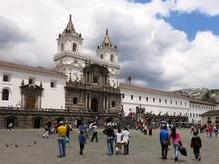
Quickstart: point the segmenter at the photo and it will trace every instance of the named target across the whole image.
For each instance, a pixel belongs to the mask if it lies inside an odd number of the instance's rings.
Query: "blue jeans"
[[[108,155],[113,155],[114,151],[113,147],[113,143],[114,139],[109,137],[108,139],[107,137],[107,145],[108,151]]]
[[[59,151],[59,155],[60,157],[64,157],[66,155],[65,152],[65,143],[66,145],[65,137],[59,137],[58,140]]]
[[[173,144],[174,149],[175,153],[175,157],[178,158],[180,150],[178,149],[180,149],[180,145],[178,144]]]

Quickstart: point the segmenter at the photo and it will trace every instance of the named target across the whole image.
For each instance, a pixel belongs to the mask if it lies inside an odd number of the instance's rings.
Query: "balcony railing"
[[[115,88],[110,86],[103,85],[100,85],[96,84],[98,85],[93,84],[78,82],[66,82],[66,87],[75,88],[85,90],[90,90],[100,92],[116,93],[120,93],[120,89],[119,88]]]

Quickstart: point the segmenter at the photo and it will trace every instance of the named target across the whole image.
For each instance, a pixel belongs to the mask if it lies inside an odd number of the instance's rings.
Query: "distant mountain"
[[[189,89],[182,89],[177,91],[173,91],[176,93],[180,95],[187,96],[185,97],[190,97],[195,99],[202,100],[206,101],[217,102],[219,103],[219,89],[215,89],[199,88],[191,88]]]

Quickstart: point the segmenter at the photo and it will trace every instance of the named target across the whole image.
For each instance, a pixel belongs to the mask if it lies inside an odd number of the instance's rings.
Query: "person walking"
[[[120,128],[119,127],[118,131],[115,136],[116,150],[116,155],[120,155],[122,152],[122,146],[123,138],[123,134]]]
[[[78,139],[79,138],[80,154],[81,155],[83,155],[83,151],[86,143],[86,138],[83,131],[80,131],[79,135]]]
[[[175,154],[175,161],[178,161],[179,151],[180,153],[180,148],[182,145],[180,134],[177,132],[176,133],[176,129],[174,126],[171,131],[170,138],[171,140],[172,138],[172,143],[174,148]]]
[[[194,134],[194,135],[191,140],[191,148],[193,148],[193,152],[195,157],[195,159],[200,161],[201,160],[200,151],[201,146],[202,148],[202,143],[201,139],[198,134],[197,132],[192,133]]]
[[[114,154],[113,143],[115,136],[114,130],[113,129],[111,125],[109,124],[107,124],[107,126],[105,130],[103,132],[107,137],[107,145],[108,155],[113,155]]]
[[[65,125],[64,127],[63,121],[60,121],[59,124],[60,126],[57,128],[58,138],[59,154],[58,157],[65,157],[66,155],[65,149],[66,145],[66,141],[65,136],[66,138],[66,133],[67,129]]]
[[[49,126],[45,125],[43,136],[43,138],[49,138],[49,134],[48,127]]]
[[[165,125],[161,127],[160,136],[161,151],[162,159],[167,159],[168,149],[169,141],[170,137],[169,139],[169,133],[167,129],[167,126]]]
[[[148,133],[147,134],[148,130],[147,124],[145,124],[143,128],[144,128],[144,135],[147,135]]]
[[[98,142],[97,130],[97,126],[95,121],[92,126],[92,140],[91,138],[90,142],[93,142],[94,138],[96,139],[96,142]]]
[[[13,123],[11,121],[8,125],[8,131],[11,131],[13,127]]]
[[[66,135],[65,142],[69,144],[67,145],[70,145],[70,127],[68,121],[65,121],[66,131]]]
[[[124,155],[128,155],[129,153],[129,147],[130,133],[127,127],[122,131],[123,137],[124,151]]]
[[[149,129],[149,136],[152,136],[152,126],[150,125],[148,129]]]

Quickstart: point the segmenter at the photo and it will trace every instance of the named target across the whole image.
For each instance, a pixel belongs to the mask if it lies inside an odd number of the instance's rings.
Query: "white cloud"
[[[188,48],[181,51],[178,49],[170,49],[162,58],[162,64],[165,69],[164,74],[162,75],[164,79],[167,79],[173,81],[173,88],[180,88],[185,87],[183,88],[198,87],[206,87],[206,86],[214,88],[218,88],[219,74],[219,59],[218,61],[219,54],[219,50],[218,46],[219,42],[219,36],[214,36],[211,32],[205,31],[207,32],[198,32],[194,40],[186,45],[184,45]]]
[[[133,75],[133,79],[139,84],[143,84],[153,87],[165,88],[196,87],[198,86],[218,88],[219,78],[217,71],[219,63],[218,53],[219,55],[218,37],[209,32],[199,32],[191,43],[184,32],[175,29],[161,19],[157,19],[157,14],[168,16],[170,10],[194,11],[194,5],[200,5],[200,3],[189,4],[189,3],[183,5],[179,0],[176,5],[173,1],[167,1],[155,0],[149,3],[145,4],[134,3],[126,0],[85,0],[81,1],[75,0],[40,0],[36,1],[32,0],[8,0],[1,3],[0,10],[0,16],[16,24],[16,28],[31,39],[20,42],[16,42],[5,48],[0,50],[0,58],[12,61],[27,63],[33,65],[53,65],[53,57],[56,52],[56,39],[59,33],[61,33],[67,24],[69,14],[71,13],[76,31],[83,34],[84,40],[84,52],[94,55],[96,46],[101,43],[106,29],[108,27],[112,42],[118,45],[120,51],[121,73],[121,78],[126,79],[129,74]],[[213,14],[215,10],[205,9],[205,11]]]
[[[219,15],[219,1],[217,0],[172,0],[170,1],[175,1],[175,9],[173,10],[176,10],[184,12],[190,13],[194,11],[198,11],[202,13],[210,16],[214,16]]]

